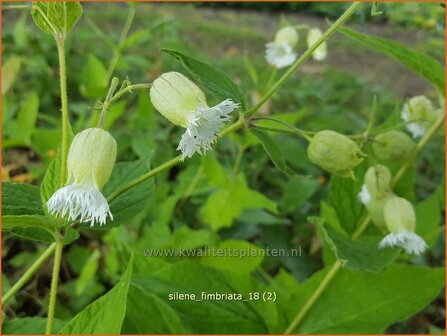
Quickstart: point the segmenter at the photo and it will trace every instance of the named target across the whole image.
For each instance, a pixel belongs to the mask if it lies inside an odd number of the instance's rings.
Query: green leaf
[[[302,205],[316,193],[320,185],[317,179],[310,177],[298,176],[294,176],[285,182],[283,190],[283,194],[281,199],[280,208],[282,212],[288,214],[293,212],[300,208]]]
[[[110,203],[110,210],[113,215],[114,221],[109,220],[103,228],[109,228],[112,226],[116,226],[128,221],[143,210],[148,203],[153,193],[154,185],[153,179],[149,179],[126,191],[114,199]],[[149,171],[149,166],[148,159],[141,159],[141,160],[129,162],[120,162],[115,164],[111,177],[107,184],[104,187],[103,193],[105,196],[109,195],[119,187],[131,181]]]
[[[260,130],[251,128],[253,129],[250,129],[251,133],[255,135],[260,141],[264,149],[277,169],[283,173],[288,176],[292,176],[296,174],[290,168],[287,164],[285,159],[278,145],[275,140],[266,133]]]
[[[225,270],[226,269],[246,273],[250,273],[258,268],[261,264],[263,260],[263,257],[260,251],[262,249],[257,246],[248,242],[240,240],[225,240],[219,244],[216,248],[223,251],[230,250],[234,252],[234,255],[227,255],[223,256],[210,254],[206,254],[201,260],[202,264],[208,265]]]
[[[384,236],[374,235],[363,236],[355,240],[353,240],[338,232],[329,225],[325,224],[321,218],[313,217],[308,220],[317,225],[320,229],[324,238],[334,253],[337,259],[341,262],[343,267],[364,271],[373,272],[379,272],[392,263],[400,255],[401,250],[397,248],[378,249],[378,245]]]
[[[373,36],[359,33],[351,29],[345,27],[338,30],[343,34],[363,44],[368,47],[372,48],[381,53],[398,61],[425,78],[438,88],[440,93],[444,94],[445,88],[445,70],[438,61],[423,53],[409,48],[402,44],[397,42]]]
[[[4,215],[2,218],[2,230],[10,232],[20,237],[46,243],[51,243],[55,241],[53,234],[55,228],[59,228],[59,223],[54,218],[37,215],[21,215],[17,216],[11,215]],[[62,240],[63,244],[68,244],[79,237],[79,232],[70,227],[66,227],[64,233]]]
[[[17,334],[21,335],[32,334],[45,334],[47,319],[39,317],[25,317],[23,318],[17,318],[9,321],[5,321],[2,325],[2,334]],[[55,335],[59,330],[64,326],[66,322],[58,319],[53,319],[53,331]]]
[[[120,334],[126,310],[127,296],[132,274],[134,256],[132,255],[130,259],[126,270],[118,283],[107,293],[89,305],[72,319],[68,323],[59,333],[62,334]]]
[[[231,99],[236,103],[241,104],[242,110],[246,108],[245,100],[235,83],[223,72],[207,64],[185,55],[178,51],[167,49],[162,49],[160,50],[172,56],[184,66],[186,70],[188,70],[189,74],[192,78],[200,86],[220,100]]]
[[[191,300],[185,301],[170,299],[170,295],[176,293],[184,293],[195,294],[197,299],[201,298],[202,292],[206,294],[225,293],[238,293],[248,300],[250,292],[264,292],[268,289],[249,275],[231,270],[220,270],[216,268],[189,261],[182,261],[177,263],[161,265],[158,259],[140,257],[141,264],[140,272],[134,275],[132,282],[146,292],[155,294],[173,309],[182,322],[184,326],[194,333],[202,334],[267,333],[274,328],[277,320],[277,312],[274,304],[268,304],[262,301],[249,300],[245,301],[239,300],[204,300],[199,302]],[[150,315],[146,317],[150,324],[161,318],[159,315]]]
[[[60,183],[61,167],[61,161],[60,154],[59,150],[57,154],[49,165],[45,173],[42,183],[40,187],[40,196],[42,201],[42,205],[45,210],[47,209],[46,203],[57,190],[61,187]]]
[[[431,248],[437,240],[440,233],[439,229],[441,221],[441,214],[440,203],[439,198],[436,192],[424,200],[416,204],[415,208],[416,216],[416,233],[422,237],[427,243]]]
[[[32,8],[32,16],[35,23],[42,31],[49,33],[57,37],[61,37],[65,38],[66,36],[71,30],[81,16],[83,11],[80,2],[63,2],[34,2]]]
[[[108,82],[108,78],[107,71],[105,67],[101,61],[95,55],[90,53],[87,58],[87,61],[83,69],[81,74],[80,85],[80,91],[83,96],[87,98],[97,98],[105,96],[107,90]]]
[[[367,168],[367,164],[363,163],[355,169],[355,173],[356,179],[354,180],[342,177],[332,175],[330,180],[328,200],[329,205],[332,206],[335,211],[340,224],[346,232],[347,234],[351,235],[361,219],[365,209],[358,199],[358,194],[363,183],[363,176]]]
[[[340,269],[329,284],[298,327],[292,333],[307,334],[377,334],[383,333],[387,326],[395,322],[404,320],[420,311],[436,298],[444,285],[445,268],[432,268],[397,264],[389,267],[384,271],[377,273],[362,272],[345,269]],[[330,268],[327,268],[315,274],[299,286],[299,290],[292,295],[289,300],[287,315],[289,322],[293,319],[319,285]]]
[[[228,227],[233,224],[233,220],[239,216],[244,209],[251,209],[264,208],[276,214],[277,212],[277,207],[275,203],[262,194],[247,187],[245,180],[243,175],[239,175],[235,180],[231,181],[225,189],[220,189],[212,193],[207,199],[205,203],[200,210],[200,214],[203,220],[212,227],[213,230],[218,230],[223,227]]]
[[[220,164],[212,151],[208,151],[205,155],[201,157],[201,163],[206,177],[209,183],[210,184],[221,188],[225,188],[228,184],[228,175],[224,168]]]
[[[39,105],[39,99],[37,93],[33,91],[27,96],[26,100],[23,104],[18,112],[16,120],[10,123],[9,130],[10,137],[6,139],[3,144],[4,147],[27,146],[32,146],[31,137],[34,132],[36,123]]]
[[[29,184],[25,184],[2,182],[2,216],[13,215],[15,216],[20,215],[44,215],[38,187]]]
[[[128,292],[126,315],[123,323],[122,334],[188,334],[189,332],[182,324],[181,320],[173,309],[155,294],[148,293],[139,287],[132,284]]]
[[[22,62],[22,58],[18,56],[11,56],[2,66],[1,78],[2,84],[2,95],[5,95],[11,88],[15,82],[18,76],[21,66]]]

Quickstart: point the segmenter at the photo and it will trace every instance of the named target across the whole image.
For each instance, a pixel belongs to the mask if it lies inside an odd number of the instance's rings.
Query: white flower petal
[[[387,247],[400,247],[404,249],[406,253],[413,254],[419,254],[425,251],[427,245],[425,241],[421,237],[414,233],[406,230],[401,230],[403,231],[389,233],[388,235],[383,238],[379,245],[380,249]]]
[[[80,183],[73,183],[57,190],[47,202],[47,207],[49,212],[57,217],[65,217],[67,214],[69,219],[73,221],[78,220],[81,222],[86,222],[90,221],[90,226],[93,226],[96,222],[102,225],[106,223],[107,214],[113,221],[113,217],[110,211],[108,202],[107,201],[93,181],[84,181]]]
[[[207,150],[211,149],[211,145],[215,142],[216,137],[226,122],[231,120],[231,112],[239,107],[239,104],[235,103],[231,99],[227,99],[215,106],[210,108],[207,107],[201,108],[189,118],[188,126],[184,134],[182,135],[181,140],[177,149],[182,151],[182,161],[187,157],[191,157],[196,152],[202,155]]]
[[[288,44],[284,42],[278,44],[274,42],[266,43],[266,59],[268,63],[273,65],[279,69],[285,67],[289,66],[295,62],[297,55],[293,53],[292,49]]]
[[[366,185],[364,184],[363,183],[360,193],[358,194],[358,198],[362,204],[366,205],[367,204],[371,201],[371,196],[368,190]]]

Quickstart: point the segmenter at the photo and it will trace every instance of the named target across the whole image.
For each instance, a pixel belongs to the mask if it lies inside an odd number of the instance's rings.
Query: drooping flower
[[[266,59],[268,63],[274,66],[279,69],[280,68],[286,67],[294,63],[297,57],[296,53],[293,52],[293,48],[298,44],[299,36],[295,28],[288,26],[281,29],[277,32],[275,36],[275,40],[266,44]]]
[[[322,33],[320,29],[316,28],[313,28],[308,30],[307,39],[308,48],[309,48],[314,45],[317,41],[322,35]],[[320,61],[324,60],[327,56],[327,47],[326,42],[322,42],[316,49],[312,54],[312,56],[315,60]]]
[[[393,197],[389,198],[384,205],[383,211],[385,223],[387,228],[390,233],[382,239],[379,245],[379,248],[392,247],[402,247],[407,253],[418,254],[424,252],[427,247],[426,243],[420,236],[415,233],[416,219],[415,213],[412,204],[405,199],[394,195]]]
[[[358,196],[359,200],[366,208],[371,220],[381,229],[386,228],[383,212],[384,203],[393,195],[390,187],[391,177],[391,173],[387,167],[382,165],[376,165],[368,168],[368,169],[364,177],[364,183]]]
[[[169,72],[163,74],[153,82],[150,91],[150,97],[153,105],[162,115],[174,124],[186,128],[185,132],[182,136],[177,149],[182,152],[182,160],[196,153],[202,154],[211,148],[211,146],[216,140],[218,133],[223,127],[226,122],[231,120],[231,112],[240,107],[239,104],[235,103],[230,99],[225,100],[213,107],[208,106],[204,94],[197,85],[181,74],[177,72]]]
[[[421,95],[410,98],[408,102],[404,104],[401,112],[401,116],[404,121],[409,122],[407,126],[408,131],[412,134],[414,138],[418,138],[423,136],[427,131],[429,127],[433,124],[439,112],[435,110],[430,100],[426,97]]]
[[[358,156],[361,152],[357,144],[346,136],[334,131],[324,130],[315,134],[312,138],[307,149],[308,156],[311,161],[325,170],[339,176],[354,178],[353,169],[364,160]]]
[[[91,227],[97,222],[101,225],[105,224],[108,215],[113,221],[113,217],[106,199],[102,194],[100,190],[110,177],[115,162],[117,147],[116,142],[110,133],[99,128],[89,128],[77,134],[72,142],[68,153],[67,164],[68,177],[66,186],[59,189],[55,192],[47,202],[48,211],[52,214],[58,217],[65,217],[72,221],[89,222]]]

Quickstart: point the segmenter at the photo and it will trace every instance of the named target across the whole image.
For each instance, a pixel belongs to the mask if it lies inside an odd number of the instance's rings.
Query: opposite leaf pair
[[[117,147],[116,142],[110,133],[99,128],[91,128],[82,131],[76,135],[70,147],[67,162],[68,177],[67,185],[57,190],[47,202],[48,211],[55,216],[65,217],[71,221],[90,222],[91,227],[96,223],[104,225],[108,216],[114,220],[107,201],[100,191],[111,175],[116,158]],[[210,149],[225,122],[231,120],[231,112],[240,106],[228,98],[214,107],[208,107],[204,93],[191,81],[179,73],[175,72],[167,72],[155,80],[150,90],[150,96],[153,104],[160,113],[173,123],[187,129],[182,136],[178,148],[182,153],[182,160],[196,153],[202,154]]]

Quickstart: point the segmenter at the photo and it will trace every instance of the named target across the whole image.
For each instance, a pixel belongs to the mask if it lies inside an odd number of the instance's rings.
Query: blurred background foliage
[[[257,141],[250,134],[242,133],[221,140],[215,152],[203,157],[197,155],[183,164],[156,176],[152,198],[134,218],[110,230],[84,230],[76,244],[66,247],[61,270],[62,283],[56,313],[58,319],[69,319],[87,304],[108,290],[122,273],[126,251],[178,246],[197,248],[206,245],[232,244],[235,239],[242,246],[302,248],[303,257],[272,257],[259,260],[230,261],[220,267],[255,269],[255,276],[264,280],[286,272],[301,282],[324,265],[322,244],[314,226],[305,218],[319,214],[321,201],[327,198],[329,176],[307,160],[305,142],[288,135],[275,135],[288,164],[299,174],[291,180],[277,172]],[[223,70],[239,85],[249,101],[257,101],[268,72],[264,56],[264,45],[272,39],[282,16],[293,24],[327,27],[326,19],[333,20],[343,12],[347,3],[222,3],[163,4],[139,4],[128,35],[116,49],[128,10],[126,3],[107,4],[83,3],[84,14],[67,41],[68,88],[70,117],[74,133],[95,125],[98,119],[98,102],[104,99],[112,74],[135,83],[149,82],[165,71],[182,69],[170,56],[160,53],[160,48],[176,49]],[[397,121],[403,103],[411,96],[425,94],[436,103],[436,94],[429,84],[397,63],[371,51],[337,33],[328,43],[329,58],[323,63],[312,61],[305,64],[268,103],[262,111],[309,130],[333,129],[348,134],[360,134],[366,127],[374,96],[378,97],[378,124],[386,125]],[[59,91],[57,53],[51,36],[39,33],[27,11],[10,10],[3,12],[2,116],[3,144],[2,180],[39,184],[49,163],[55,156],[60,138]],[[181,133],[152,109],[147,92],[134,92],[112,106],[105,125],[118,142],[118,161],[149,160],[153,168],[173,156]],[[399,41],[444,62],[444,10],[436,3],[381,3],[378,8],[385,13],[377,17],[370,17],[370,5],[349,22],[358,30]],[[419,158],[415,170],[414,201],[418,202],[437,192],[443,196],[444,156],[443,137],[441,133],[427,147]],[[31,264],[43,249],[42,244],[20,240],[3,234],[3,292]],[[15,300],[7,314],[14,317],[17,310],[29,316],[44,316],[51,272],[49,263]],[[412,319],[392,326],[387,332],[403,333],[436,331],[444,326],[443,293],[433,304]],[[444,264],[444,236],[442,232],[427,254],[413,259],[414,263],[435,266]],[[224,205],[221,198],[211,197],[215,192],[230,193]],[[302,35],[299,52],[305,51]],[[249,71],[259,69],[250,78]]]

